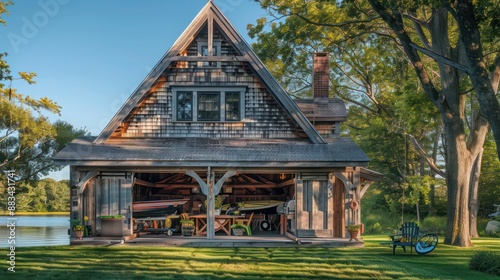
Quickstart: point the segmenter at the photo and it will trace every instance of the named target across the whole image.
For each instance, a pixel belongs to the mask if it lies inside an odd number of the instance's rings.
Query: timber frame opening
[[[178,211],[193,214],[203,212],[207,213],[207,239],[215,239],[214,197],[220,195],[224,197],[224,204],[267,200],[287,202],[294,200],[296,210],[289,215],[285,231],[298,237],[346,237],[345,225],[351,223],[360,223],[360,209],[352,209],[348,206],[352,200],[359,201],[369,186],[366,174],[360,168],[348,169],[331,172],[294,172],[221,170],[208,167],[206,170],[137,171],[133,172],[91,171],[83,172],[73,171],[72,174],[82,179],[71,181],[77,186],[82,186],[72,193],[72,219],[81,219],[85,216],[89,217],[88,224],[92,226],[92,232],[98,235],[102,234],[101,216],[124,215],[122,236],[131,235],[134,231],[134,215],[132,206],[134,202],[164,200],[188,200],[178,207]],[[273,222],[271,227],[279,227],[280,218],[277,206],[272,208],[253,212],[263,215]]]

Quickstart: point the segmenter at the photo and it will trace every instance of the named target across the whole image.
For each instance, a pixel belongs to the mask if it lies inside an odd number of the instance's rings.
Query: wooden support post
[[[206,184],[194,171],[187,171],[186,175],[193,177],[199,184],[202,191],[207,197],[207,239],[215,239],[215,227],[214,229],[215,221],[215,202],[215,196],[219,194],[223,184],[228,178],[235,175],[236,171],[231,170],[226,172],[222,178],[214,185],[215,174],[211,171],[211,167],[208,167],[207,174],[207,180]]]

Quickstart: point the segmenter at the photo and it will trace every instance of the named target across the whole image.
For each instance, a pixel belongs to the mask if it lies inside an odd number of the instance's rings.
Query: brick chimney
[[[313,100],[322,99],[328,99],[329,87],[329,54],[326,52],[320,52],[314,53],[313,62]]]

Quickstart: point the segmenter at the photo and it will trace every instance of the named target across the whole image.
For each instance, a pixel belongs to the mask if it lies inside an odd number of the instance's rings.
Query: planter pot
[[[348,241],[352,241],[354,239],[355,241],[359,241],[359,231],[349,231],[350,236],[350,240]]]
[[[75,237],[76,238],[82,240],[83,234],[84,236],[84,231],[74,231]]]
[[[243,228],[233,228],[232,230],[234,235],[237,236],[243,236],[245,229]]]
[[[182,226],[181,228],[181,232],[183,236],[192,236],[194,233],[195,227],[193,226]]]
[[[219,208],[220,209],[215,209],[214,211],[214,215],[220,215],[221,213],[221,209]]]

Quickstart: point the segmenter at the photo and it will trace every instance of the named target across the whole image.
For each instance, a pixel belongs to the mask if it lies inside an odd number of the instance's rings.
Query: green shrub
[[[471,269],[487,273],[498,276],[500,276],[500,253],[494,252],[477,252],[471,259],[469,266]]]
[[[437,234],[445,234],[446,228],[446,217],[442,216],[433,216],[431,217],[427,217],[421,222],[420,227],[421,230],[431,232]]]
[[[399,213],[379,211],[366,211],[365,214],[362,214],[362,220],[365,229],[365,233],[374,234],[394,234],[394,231],[401,227],[401,214]],[[414,216],[409,215],[405,215],[405,220],[411,221],[414,220]]]

